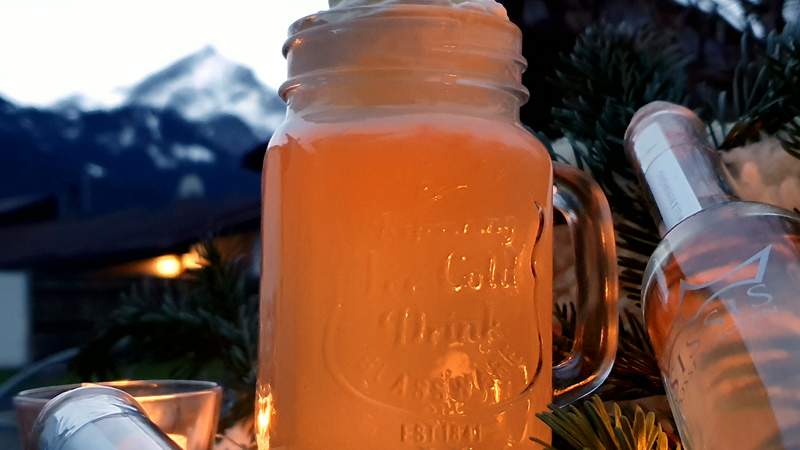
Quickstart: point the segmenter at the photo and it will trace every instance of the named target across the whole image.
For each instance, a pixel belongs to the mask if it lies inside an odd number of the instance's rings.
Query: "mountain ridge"
[[[67,116],[59,112],[26,107],[16,107],[0,97],[0,148],[5,149],[0,154],[0,198],[30,193],[53,193],[72,198],[76,202],[89,193],[72,191],[85,191],[91,184],[92,214],[122,207],[162,205],[181,198],[180,185],[184,178],[194,176],[202,182],[200,193],[209,198],[242,195],[255,198],[258,194],[258,176],[243,171],[239,158],[208,135],[201,123],[188,121],[175,111],[136,106],[124,106],[114,109],[83,112]]]
[[[163,206],[185,197],[258,199],[259,175],[242,167],[242,157],[253,148],[265,142],[284,113],[284,106],[275,92],[259,82],[251,70],[224,58],[210,46],[177,61],[147,77],[132,87],[124,102],[112,107],[100,108],[80,96],[73,96],[48,109],[21,105],[0,96],[0,198],[20,198],[30,194],[56,194],[70,214],[93,215],[125,208]]]

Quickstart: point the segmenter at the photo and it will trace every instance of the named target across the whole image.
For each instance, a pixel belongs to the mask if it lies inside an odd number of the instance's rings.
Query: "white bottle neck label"
[[[635,149],[640,158],[643,174],[661,216],[665,229],[668,230],[690,216],[703,209],[700,201],[674,153],[670,151],[664,151],[664,145],[668,140],[658,123],[652,123],[643,130],[636,141]]]

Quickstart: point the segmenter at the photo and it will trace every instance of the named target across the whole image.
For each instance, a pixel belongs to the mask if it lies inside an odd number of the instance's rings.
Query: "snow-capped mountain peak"
[[[283,118],[284,106],[274,91],[262,84],[251,70],[228,59],[219,53],[212,47],[206,47],[197,52],[179,60],[166,68],[151,75],[130,89],[126,104],[175,109],[189,120],[207,120],[218,116],[231,115],[238,117],[250,126],[259,138],[265,139]]]

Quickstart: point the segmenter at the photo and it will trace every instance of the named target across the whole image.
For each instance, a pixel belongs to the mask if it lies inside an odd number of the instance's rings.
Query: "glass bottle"
[[[158,428],[146,414],[141,405],[128,393],[111,387],[95,385],[77,388],[61,394],[47,403],[37,418],[33,427],[31,448],[39,450],[184,450],[173,439]]]
[[[529,96],[520,81],[525,62],[521,55],[521,35],[494,3],[411,0],[335,8],[295,22],[284,50],[289,63],[289,79],[279,91],[288,104],[287,118],[269,143],[263,178],[261,333],[257,420],[260,450],[529,449],[539,448],[528,437],[550,438],[545,426],[534,417],[552,401],[554,385],[558,402],[574,400],[596,388],[609,372],[616,347],[616,272],[611,217],[601,191],[578,172],[563,169],[556,202],[566,211],[581,250],[580,274],[582,297],[578,344],[574,356],[551,371],[553,167],[545,147],[519,124],[519,109]]]
[[[691,450],[717,449],[762,450],[800,448],[800,217],[794,213],[763,204],[740,201],[731,191],[718,154],[710,145],[703,122],[687,108],[658,101],[639,110],[626,133],[626,149],[650,197],[652,209],[663,239],[648,264],[642,290],[646,325],[662,371],[668,395],[685,447]]]

